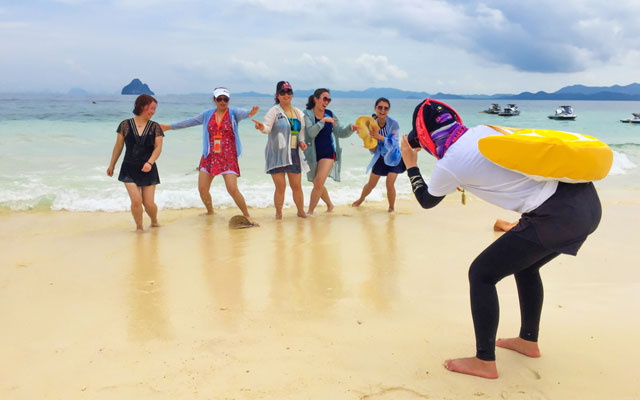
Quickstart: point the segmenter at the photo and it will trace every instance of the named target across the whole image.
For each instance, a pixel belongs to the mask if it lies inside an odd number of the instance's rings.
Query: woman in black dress
[[[136,100],[133,112],[135,116],[130,119],[122,121],[117,128],[117,139],[113,151],[111,161],[107,170],[107,176],[113,176],[114,167],[125,145],[126,149],[118,180],[124,183],[131,200],[131,211],[138,231],[143,231],[143,206],[150,218],[152,227],[158,226],[157,215],[157,207],[154,200],[155,186],[160,183],[158,171],[155,162],[161,153],[164,134],[159,124],[150,120],[156,111],[157,100],[150,95],[142,94]]]

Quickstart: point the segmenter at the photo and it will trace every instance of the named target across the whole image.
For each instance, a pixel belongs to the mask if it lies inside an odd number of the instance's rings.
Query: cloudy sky
[[[215,86],[227,86],[233,91],[273,92],[277,80],[289,80],[295,88],[306,89],[321,87],[344,90],[357,90],[372,87],[393,87],[408,90],[470,94],[518,93],[522,91],[553,91],[570,84],[600,85],[627,84],[640,81],[640,23],[640,1],[562,0],[386,0],[0,0],[0,93],[44,90],[66,92],[74,86],[93,92],[117,92],[134,77],[138,77],[158,94],[208,92]]]

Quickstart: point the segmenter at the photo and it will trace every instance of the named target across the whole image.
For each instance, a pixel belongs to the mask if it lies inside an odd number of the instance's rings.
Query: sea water
[[[116,138],[116,128],[121,121],[131,117],[135,96],[106,95],[0,94],[0,209],[11,210],[44,209],[79,211],[128,211],[129,201],[124,187],[117,178],[124,151],[111,178],[105,175]],[[563,101],[573,106],[578,118],[574,121],[557,121],[546,118],[561,104],[557,101],[517,101],[521,114],[515,117],[503,117],[481,113],[492,102],[485,100],[451,100],[446,102],[456,109],[469,127],[481,124],[542,128],[584,133],[598,138],[610,145],[614,151],[614,163],[610,175],[597,186],[636,190],[640,189],[640,124],[623,124],[619,120],[631,117],[631,112],[640,112],[640,102],[592,101]],[[168,131],[165,135],[162,154],[157,161],[161,182],[156,191],[156,203],[163,209],[202,207],[197,189],[198,167],[202,149],[202,127],[198,127]],[[238,125],[244,153],[239,159],[241,174],[238,184],[250,207],[272,206],[274,186],[270,176],[264,172],[264,151],[266,136],[255,129],[252,121],[244,120]],[[327,188],[335,204],[348,204],[357,199],[369,176],[365,170],[372,157],[356,133],[341,141],[343,152],[341,182],[327,181]],[[152,120],[162,123],[171,123],[192,117],[213,106],[210,95],[159,95],[157,111]],[[334,98],[329,108],[337,115],[342,125],[353,123],[358,116],[373,114],[375,99],[354,99]],[[411,115],[419,99],[391,99],[390,115],[400,123],[401,134],[411,131]],[[230,107],[248,108],[257,105],[261,110],[254,118],[261,120],[274,102],[271,98],[232,96]],[[229,207],[235,204],[224,188],[223,180],[218,176],[213,182],[211,191],[215,207]],[[407,175],[402,174],[395,183],[399,199],[412,197]],[[428,176],[434,165],[434,159],[422,151],[419,162],[423,175]],[[368,200],[386,201],[385,186],[382,179]],[[307,203],[312,186],[303,174],[303,189]],[[293,104],[303,110],[307,98],[294,97]],[[285,206],[293,206],[290,190],[286,190]]]

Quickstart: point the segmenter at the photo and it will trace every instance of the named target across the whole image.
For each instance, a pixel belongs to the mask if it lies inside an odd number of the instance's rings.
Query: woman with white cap
[[[275,186],[274,199],[274,205],[276,209],[275,219],[282,219],[282,211],[286,186],[285,173],[288,178],[293,194],[293,199],[297,209],[297,216],[305,219],[307,215],[304,211],[304,199],[301,184],[301,173],[303,168],[307,167],[304,158],[301,154],[307,147],[304,140],[305,123],[303,113],[291,104],[293,93],[290,83],[286,81],[281,81],[276,84],[275,104],[266,114],[263,122],[254,120],[255,128],[263,133],[268,134],[268,138],[265,150],[265,156],[266,172],[271,175]]]
[[[203,149],[199,167],[198,187],[201,199],[207,210],[207,214],[213,214],[214,212],[210,190],[211,183],[215,176],[222,175],[228,192],[245,217],[251,222],[251,218],[244,198],[237,187],[237,178],[240,174],[238,159],[242,152],[241,144],[238,133],[238,122],[243,119],[251,117],[257,113],[259,107],[255,106],[250,110],[234,108],[229,107],[230,96],[229,89],[222,87],[217,87],[213,93],[213,99],[217,108],[207,109],[195,117],[168,125],[161,125],[163,131],[174,129],[180,129],[199,125],[203,125]]]

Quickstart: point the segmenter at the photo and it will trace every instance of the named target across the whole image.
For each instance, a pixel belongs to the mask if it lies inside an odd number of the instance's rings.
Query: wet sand
[[[366,203],[357,209],[342,205],[329,215],[319,208],[314,218],[296,219],[294,209],[285,209],[283,221],[273,220],[273,209],[251,210],[261,227],[229,231],[227,221],[237,210],[227,209],[207,218],[199,209],[159,211],[161,227],[136,235],[130,213],[0,212],[0,399],[614,399],[640,399],[636,375],[640,359],[640,256],[636,248],[640,235],[640,197],[636,191],[603,192],[603,219],[599,229],[588,240],[577,257],[561,256],[541,270],[546,289],[540,338],[542,357],[535,360],[497,348],[499,379],[494,381],[448,372],[441,365],[446,358],[474,355],[473,329],[469,307],[467,269],[475,256],[500,235],[491,229],[496,218],[511,220],[517,217],[470,196],[465,207],[458,196],[451,196],[434,210],[422,210],[413,200],[398,201],[395,214],[386,213],[386,203]],[[519,329],[519,309],[512,276],[497,284],[502,308],[498,337],[516,336]]]

